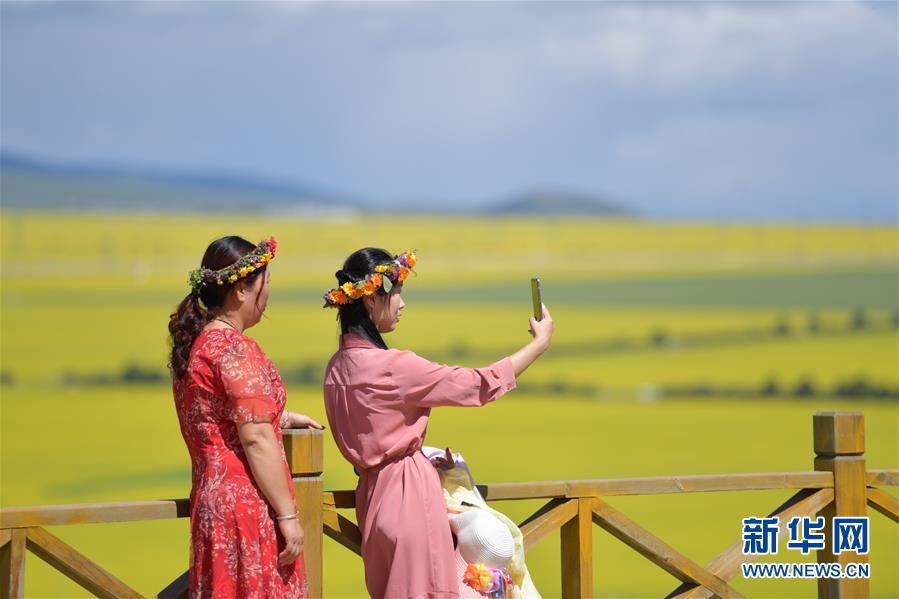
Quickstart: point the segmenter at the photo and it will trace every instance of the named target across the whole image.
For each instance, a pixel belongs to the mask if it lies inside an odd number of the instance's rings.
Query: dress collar
[[[340,336],[340,349],[359,348],[375,349],[377,346],[361,335],[354,333],[347,333]]]

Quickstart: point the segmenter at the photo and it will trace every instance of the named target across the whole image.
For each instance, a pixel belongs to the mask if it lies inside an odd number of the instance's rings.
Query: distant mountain
[[[269,181],[255,177],[214,173],[195,173],[90,165],[57,165],[3,152],[0,156],[0,206],[7,209],[54,209],[116,211],[190,212],[253,212],[320,214],[403,211],[412,214],[449,214],[523,215],[620,217],[633,216],[632,212],[618,204],[594,196],[545,190],[521,194],[488,206],[467,208],[425,198],[412,205],[368,198],[358,198],[301,185]]]
[[[535,215],[558,216],[574,215],[624,217],[635,216],[635,213],[621,205],[593,195],[545,190],[539,190],[512,197],[499,203],[490,209],[489,213],[499,215]]]
[[[0,203],[4,208],[23,209],[65,208],[83,210],[141,210],[186,212],[199,211],[291,211],[332,213],[358,210],[361,205],[358,201],[310,187],[216,173],[186,173],[98,166],[56,165],[4,153],[0,157]]]

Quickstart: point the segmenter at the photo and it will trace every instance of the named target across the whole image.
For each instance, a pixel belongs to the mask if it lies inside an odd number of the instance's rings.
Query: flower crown
[[[364,296],[373,295],[379,287],[383,287],[385,291],[389,293],[393,286],[403,282],[414,267],[417,261],[414,249],[397,256],[390,262],[376,266],[374,273],[369,274],[362,280],[344,283],[338,287],[330,290],[324,295],[324,307],[337,307],[354,301]]]
[[[273,236],[268,239],[261,241],[252,251],[244,255],[233,264],[219,270],[213,270],[202,267],[190,272],[188,281],[195,293],[199,292],[203,286],[214,282],[218,285],[232,284],[238,280],[267,265],[275,256],[277,242]]]

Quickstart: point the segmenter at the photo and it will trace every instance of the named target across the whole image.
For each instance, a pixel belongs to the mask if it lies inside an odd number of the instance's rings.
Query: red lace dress
[[[187,375],[172,385],[182,434],[192,460],[190,597],[296,598],[309,596],[303,554],[292,565],[277,568],[277,555],[284,545],[271,507],[255,482],[237,433],[237,424],[251,422],[272,422],[280,445],[282,437],[278,423],[286,402],[284,386],[275,366],[253,340],[232,329],[210,329],[202,332],[193,345]],[[286,479],[290,477],[282,446],[282,458]]]

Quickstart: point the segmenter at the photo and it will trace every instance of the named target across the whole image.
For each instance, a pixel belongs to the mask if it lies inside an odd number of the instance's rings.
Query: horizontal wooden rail
[[[611,479],[596,481],[575,481],[570,484],[570,494],[580,496],[615,496],[732,491],[816,488],[826,488],[834,486],[831,473],[809,472],[796,473],[763,473],[683,476],[671,477],[654,477],[639,479]]]
[[[800,472],[695,475],[664,477],[650,477],[565,481],[524,482],[499,483],[478,485],[478,489],[487,501],[618,496],[733,491],[792,489],[820,489],[833,487],[833,476],[831,472]],[[355,507],[355,492],[350,490],[327,491],[323,495],[323,503],[327,509],[349,509]],[[872,486],[899,486],[899,469],[867,471],[867,485]]]
[[[14,507],[0,509],[0,528],[18,528],[38,526],[142,521],[190,517],[189,499],[128,502],[121,502]]]
[[[899,486],[899,469],[868,469],[866,472],[866,486]]]
[[[487,500],[504,500],[558,497],[592,497],[638,495],[753,490],[814,488],[833,487],[833,478],[829,473],[813,472],[769,473],[703,475],[609,479],[536,483],[503,483],[483,486],[482,493]]]
[[[833,476],[831,472],[809,471],[801,472],[696,475],[665,477],[652,477],[523,483],[498,483],[478,486],[479,491],[489,501],[564,497],[569,498],[711,492],[789,489],[833,488]],[[866,483],[870,486],[899,486],[899,470],[884,470],[868,470]],[[334,498],[345,504],[348,497]]]
[[[490,501],[614,496],[733,491],[790,489],[816,489],[833,487],[832,472],[799,472],[696,475],[664,477],[650,477],[565,481],[496,483],[477,486],[483,496]],[[0,529],[92,523],[128,522],[189,517],[189,499],[182,498],[169,500],[11,507],[0,509]],[[348,490],[323,492],[323,508],[328,509],[349,509],[355,507],[355,492]],[[865,483],[869,486],[899,486],[899,469],[867,470]]]

